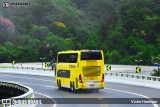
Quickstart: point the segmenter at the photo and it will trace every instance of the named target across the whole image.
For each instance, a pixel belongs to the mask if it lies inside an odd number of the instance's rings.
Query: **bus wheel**
[[[99,89],[95,89],[95,92],[99,92]]]
[[[77,93],[76,92],[75,86],[73,81],[71,88],[71,90],[73,93]]]
[[[70,82],[70,90],[73,92],[72,82]]]
[[[61,85],[61,81],[59,79],[59,83],[57,80],[58,84],[57,82],[58,86],[58,89],[62,89]]]

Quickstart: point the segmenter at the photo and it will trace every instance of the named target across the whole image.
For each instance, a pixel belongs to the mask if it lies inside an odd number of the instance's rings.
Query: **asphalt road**
[[[62,104],[58,104],[38,105],[38,107],[65,107],[72,107],[74,106],[79,107],[83,106],[84,107],[92,106],[93,107],[158,107],[158,105],[156,104],[112,104],[102,103],[107,101],[103,98],[119,98],[118,100],[121,101],[122,98],[146,98],[160,98],[160,90],[156,89],[149,88],[137,86],[128,85],[112,83],[106,83],[106,87],[98,92],[92,91],[81,91],[75,94],[69,91],[71,90],[68,89],[58,90],[54,83],[53,78],[49,77],[38,76],[24,75],[14,74],[10,74],[0,73],[0,81],[10,81],[20,83],[22,84],[30,87],[34,90],[36,98],[61,98]],[[93,103],[98,102],[98,104],[77,104],[76,105],[76,100],[72,99],[70,99],[71,101],[70,102],[75,104],[65,104],[64,105],[63,100],[66,100],[62,98],[85,98],[86,102],[90,102],[92,97],[96,99],[93,99]],[[113,100],[117,100],[117,99],[111,99]],[[83,99],[78,99],[81,100]],[[100,105],[99,103],[100,101]]]

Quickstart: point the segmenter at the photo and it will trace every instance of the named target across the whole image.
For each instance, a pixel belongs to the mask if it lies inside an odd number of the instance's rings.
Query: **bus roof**
[[[101,50],[68,50],[66,51],[62,51],[58,52],[58,54],[63,53],[75,53],[82,52],[85,51],[83,52],[90,51],[94,51],[92,52],[99,51],[103,51]]]

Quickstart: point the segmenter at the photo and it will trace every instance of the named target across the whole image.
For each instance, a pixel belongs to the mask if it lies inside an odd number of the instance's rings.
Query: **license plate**
[[[85,79],[90,80],[98,80],[98,76],[94,77],[88,77]]]
[[[90,84],[91,88],[92,87],[96,86],[94,84]]]

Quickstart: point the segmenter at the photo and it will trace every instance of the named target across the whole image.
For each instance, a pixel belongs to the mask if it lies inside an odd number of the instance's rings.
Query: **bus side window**
[[[75,54],[71,54],[70,57],[70,63],[76,63],[77,62],[77,58],[78,54],[76,52]]]

